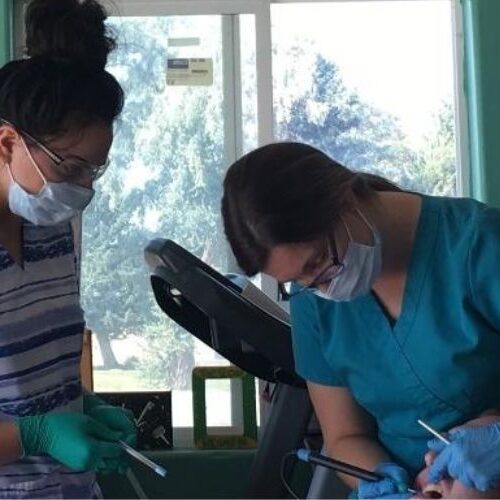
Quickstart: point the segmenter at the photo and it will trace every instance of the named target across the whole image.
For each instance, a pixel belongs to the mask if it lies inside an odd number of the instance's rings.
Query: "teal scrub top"
[[[312,293],[301,294],[291,299],[292,336],[297,371],[304,379],[318,384],[348,388],[355,399],[377,422],[379,440],[396,462],[404,466],[414,476],[423,466],[427,440],[433,437],[416,422],[422,419],[438,430],[444,431],[477,416],[489,408],[500,408],[500,212],[473,200],[441,198],[424,196],[409,267],[400,316],[394,324],[389,319],[372,293],[349,302],[335,302],[318,297]]]

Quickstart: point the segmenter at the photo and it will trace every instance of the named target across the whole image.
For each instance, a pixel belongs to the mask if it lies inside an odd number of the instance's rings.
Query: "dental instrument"
[[[422,420],[418,418],[417,422],[423,427],[431,433],[440,440],[447,445],[449,445],[450,443],[451,442],[440,433],[434,429],[429,425]]]
[[[130,468],[128,468],[126,474],[127,477],[139,500],[147,500],[148,498],[145,493],[137,478],[133,472]]]
[[[163,467],[157,464],[133,448],[123,441],[119,439],[119,443],[128,454],[137,460],[149,467],[162,477],[165,477],[168,471]]]
[[[296,455],[301,461],[317,464],[334,470],[338,472],[353,476],[362,480],[375,482],[385,478],[377,473],[337,460],[325,456],[306,449],[299,449],[296,451]],[[407,491],[413,494],[418,493],[414,490],[408,487]]]

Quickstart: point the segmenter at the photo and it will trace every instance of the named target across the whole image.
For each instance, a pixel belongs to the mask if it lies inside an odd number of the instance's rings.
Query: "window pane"
[[[255,16],[247,14],[239,16],[240,24],[240,33],[241,45],[240,49],[241,69],[242,103],[242,153],[245,154],[258,147],[257,112],[257,98],[256,51]]]
[[[231,393],[231,379],[209,379],[205,381],[206,395],[206,411],[207,427],[228,427],[232,426]]]
[[[455,195],[456,169],[453,98],[453,66],[451,8],[450,0],[376,1],[277,4],[272,6],[272,33],[274,48],[273,64],[275,108],[275,128],[279,139],[305,142],[318,147],[346,166],[383,175],[409,189],[440,195]]]
[[[191,372],[194,365],[222,365],[228,363],[168,319],[155,303],[149,280],[149,271],[144,263],[143,249],[152,238],[162,237],[174,240],[217,269],[226,270],[227,252],[219,214],[222,180],[226,166],[224,155],[224,120],[222,76],[222,41],[221,16],[202,16],[149,17],[112,19],[111,24],[118,35],[118,50],[113,53],[108,67],[124,87],[126,98],[125,110],[116,128],[116,136],[112,151],[112,166],[97,186],[98,196],[85,216],[84,224],[82,292],[89,326],[94,332],[95,390],[120,390],[173,389],[173,421],[176,426],[192,425]],[[174,58],[211,58],[213,65],[213,85],[167,85],[167,60]]]

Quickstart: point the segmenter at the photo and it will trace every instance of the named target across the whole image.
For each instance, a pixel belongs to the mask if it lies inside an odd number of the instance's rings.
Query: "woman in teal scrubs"
[[[290,297],[293,341],[297,372],[306,379],[312,401],[321,425],[326,448],[331,456],[379,472],[388,478],[377,483],[358,482],[350,478],[343,478],[363,498],[408,496],[407,487],[423,464],[430,434],[416,423],[421,418],[439,431],[456,426],[491,408],[500,408],[500,276],[497,271],[500,260],[500,212],[473,200],[432,197],[406,192],[380,177],[352,172],[314,148],[299,143],[279,143],[257,149],[232,165],[225,178],[222,210],[226,234],[241,269],[250,276],[262,271],[276,278],[282,286],[292,282]]]

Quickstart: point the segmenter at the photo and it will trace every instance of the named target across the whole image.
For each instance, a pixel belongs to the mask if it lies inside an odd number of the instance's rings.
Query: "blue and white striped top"
[[[55,411],[82,411],[82,392],[80,376],[80,363],[84,322],[83,311],[80,306],[78,277],[72,228],[70,222],[51,227],[39,227],[24,221],[23,230],[23,251],[24,269],[16,264],[5,248],[0,244],[0,420],[9,420],[17,417],[40,414]],[[17,462],[0,467],[0,498],[90,498],[100,494],[93,473],[74,473],[48,456],[27,457]]]

